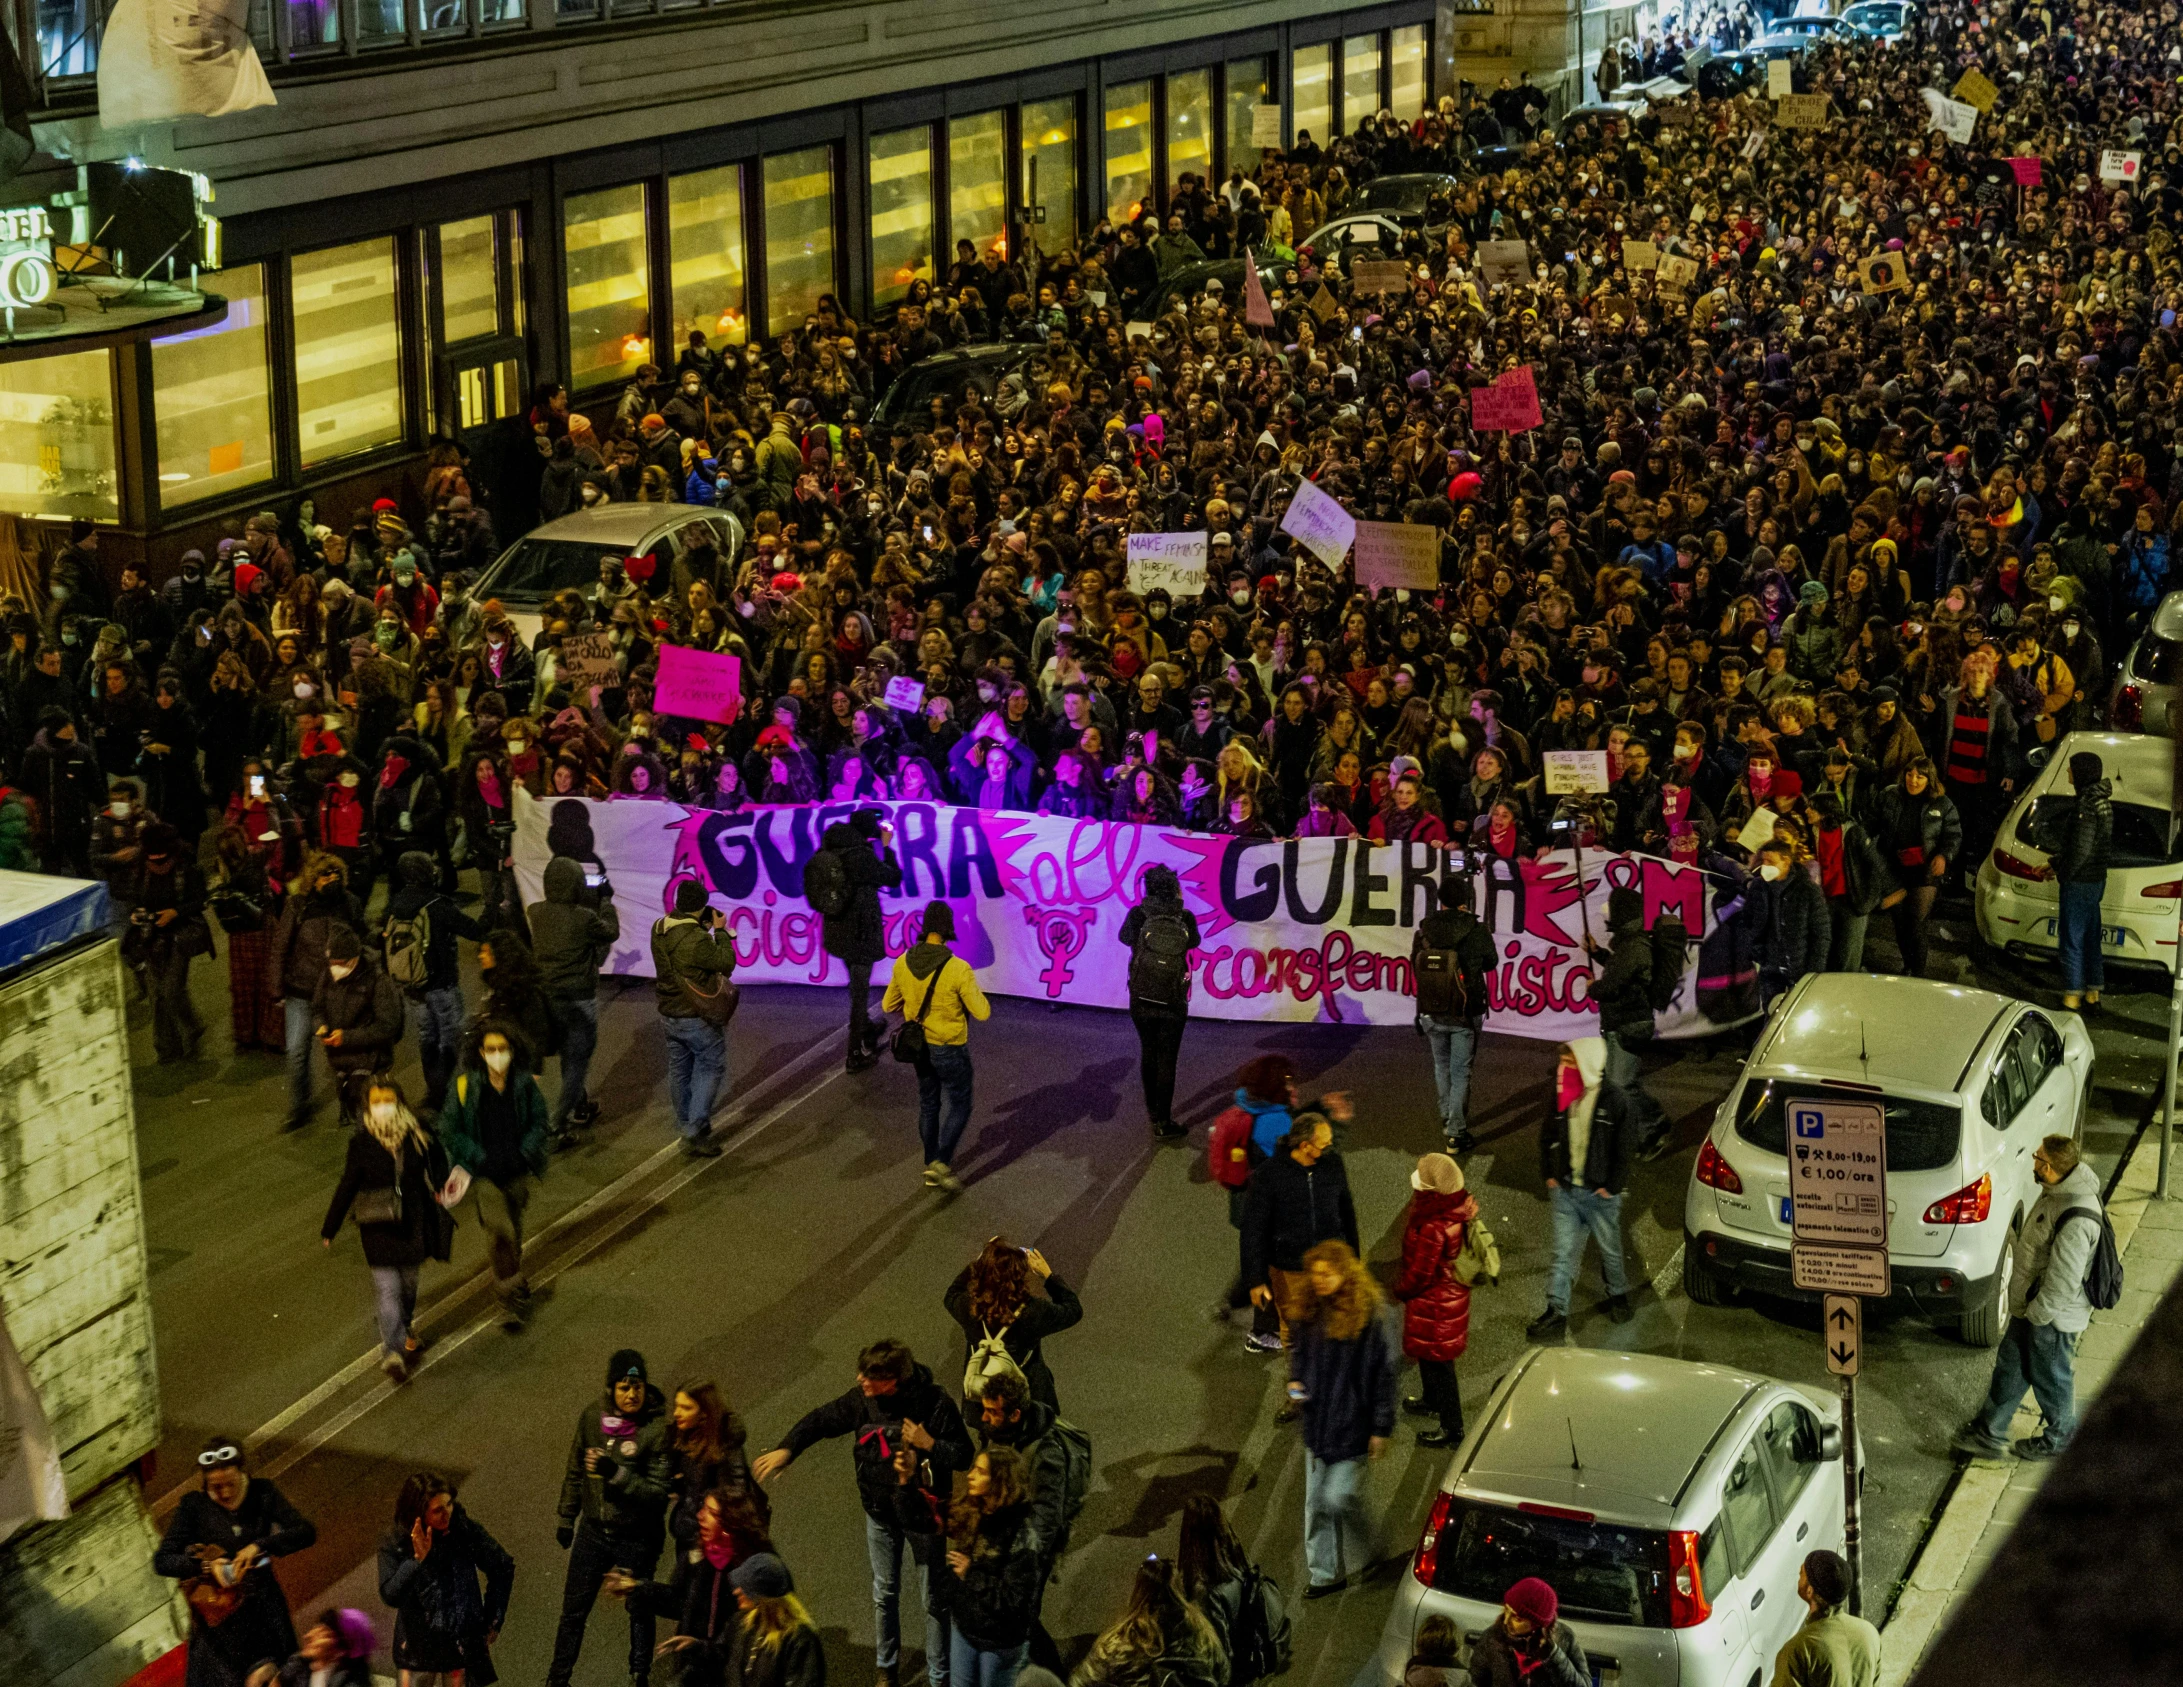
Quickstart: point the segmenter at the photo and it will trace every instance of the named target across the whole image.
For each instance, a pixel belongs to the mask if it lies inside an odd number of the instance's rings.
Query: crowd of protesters
[[[707,807],[894,797],[1270,836],[1366,835],[1512,857],[1569,835],[1743,874],[1766,918],[1762,973],[1861,966],[1866,919],[1891,909],[1904,970],[1921,973],[1934,899],[1975,871],[2035,756],[2105,713],[2109,675],[2169,589],[2183,507],[2183,144],[2174,5],[2068,14],[2001,5],[1930,8],[1901,43],[1814,44],[1793,76],[1833,105],[1823,129],[1774,126],[1762,89],[1685,95],[1633,119],[1579,118],[1548,141],[1523,90],[1489,104],[1511,156],[1490,176],[1463,166],[1483,127],[1444,107],[1171,186],[1165,207],[1023,262],[972,250],[882,322],[853,322],[833,299],[769,346],[689,345],[598,414],[545,387],[532,410],[541,514],[612,501],[702,502],[733,518],[656,558],[601,557],[595,582],[553,596],[533,637],[471,587],[497,548],[489,496],[451,445],[436,447],[418,506],[382,499],[343,532],[273,511],[166,580],[104,568],[88,528],[52,564],[49,602],[6,606],[0,863],[106,879],[155,1010],[161,1059],[195,1054],[188,964],[226,931],[236,1046],[287,1052],[303,1118],[315,1043],[360,1130],[326,1227],[365,1221],[389,1374],[405,1374],[417,1263],[445,1246],[433,1207],[460,1182],[497,1189],[496,1280],[521,1321],[521,1199],[552,1141],[591,1116],[582,1076],[612,896],[562,862],[526,910],[508,868],[514,790]],[[724,1679],[812,1680],[789,1572],[765,1550],[761,1483],[819,1438],[851,1434],[873,1550],[883,1677],[895,1667],[904,1551],[945,1591],[926,1601],[932,1679],[1005,1687],[1030,1658],[1058,1529],[1031,1444],[1055,1433],[1044,1361],[981,1342],[959,1408],[897,1341],[865,1350],[856,1389],[805,1417],[738,1490],[674,1469],[659,1392],[625,1353],[579,1437],[562,1503],[572,1554],[557,1681],[602,1589],[640,1616],[674,1615]],[[1286,1069],[1247,1072],[1211,1167],[1232,1197],[1257,1345],[1287,1351],[1312,1459],[1306,1518],[1313,1592],[1345,1583],[1357,1471],[1392,1429],[1394,1362],[1332,1147],[1335,1101],[1303,1108]],[[1602,974],[1603,1035],[1564,1050],[1541,1161],[1555,1190],[1556,1269],[1535,1335],[1558,1336],[1587,1237],[1601,1242],[1610,1315],[1626,1317],[1617,1204],[1630,1159],[1657,1137],[1624,1046],[1645,1017],[1641,921]],[[1458,1166],[1473,1017],[1428,1012],[1449,1154],[1421,1158],[1396,1292],[1439,1442],[1462,1434],[1453,1375],[1469,1305],[1444,1273],[1476,1217]],[[1232,1680],[1209,1589],[1237,1566],[1214,1543],[1145,1571],[1081,1678]],[[1428,526],[1441,537],[1438,590],[1363,591],[1282,529],[1305,477],[1361,518]],[[1401,242],[1409,290],[1366,299],[1306,236],[1378,174],[1460,171]],[[663,1015],[701,1023],[732,966],[710,908],[680,905],[653,933]],[[879,427],[872,401],[938,349],[994,335],[1026,344],[1027,360]],[[741,658],[745,706],[725,725],[656,713],[657,651],[670,641]],[[1577,1679],[1548,1590],[1518,1587],[1496,1634],[1523,1653],[1505,1679]],[[1204,532],[1203,593],[1130,589],[1131,532]],[[967,1052],[929,1061],[926,1182],[942,1189],[970,1090]],[[677,1119],[699,1153],[721,1055],[693,1023],[678,1029]],[[1533,373],[1543,425],[1514,433],[1474,429],[1467,394],[1518,366]],[[1934,131],[1926,98],[1977,68],[2000,92],[1965,146]],[[1543,796],[1542,755],[1603,749],[1606,799],[1570,809]],[[950,972],[943,921],[899,964],[886,1001],[909,1017]],[[1248,323],[1251,288],[1162,284],[1239,249],[1260,254],[1271,325]],[[655,1541],[671,1497],[684,1550],[668,1585],[639,1576],[617,1530]],[[427,1050],[428,1134],[383,1074],[405,1029]],[[1147,1106],[1166,1129],[1174,1049],[1147,1013]],[[567,683],[565,641],[608,633],[612,682]],[[453,1502],[428,1484],[403,1500],[420,1561]],[[1530,282],[1486,279],[1482,243],[1528,240]],[[454,965],[458,936],[477,943],[489,1000],[471,1016]],[[930,1029],[945,1051],[983,1005],[972,979]],[[549,1052],[564,1057],[562,1103],[549,1115],[533,1076]],[[2100,173],[2111,149],[2143,154],[2136,180]],[[1806,1565],[1816,1624],[1837,1571]],[[1871,258],[1891,257],[1902,287],[1869,290]],[[1432,940],[1475,970],[1470,931]],[[448,894],[477,872],[475,917]]]

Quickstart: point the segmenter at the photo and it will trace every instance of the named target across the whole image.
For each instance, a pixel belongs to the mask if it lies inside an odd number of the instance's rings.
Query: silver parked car
[[[2114,730],[2174,736],[2183,725],[2177,714],[2177,702],[2183,695],[2183,590],[2169,593],[2155,608],[2145,631],[2125,656],[2111,697],[2109,719]]]
[[[664,592],[674,559],[693,539],[686,529],[701,528],[713,541],[724,561],[734,562],[742,537],[740,523],[725,512],[701,505],[616,502],[577,511],[540,526],[511,545],[483,571],[471,590],[475,602],[498,599],[526,644],[537,636],[542,607],[555,593],[565,590],[587,591],[598,582],[601,559],[649,555],[655,570],[648,587],[656,595]]]
[[[1796,1584],[1805,1554],[1843,1545],[1845,1493],[1838,1401],[1734,1368],[1670,1358],[1558,1347],[1531,1350],[1502,1379],[1448,1468],[1375,1654],[1355,1687],[1399,1687],[1421,1623],[1435,1614],[1451,1617],[1469,1644],[1498,1618],[1506,1589],[1528,1575],[1553,1585],[1600,1687],[1745,1687],[1770,1675],[1775,1655],[1807,1615]]]

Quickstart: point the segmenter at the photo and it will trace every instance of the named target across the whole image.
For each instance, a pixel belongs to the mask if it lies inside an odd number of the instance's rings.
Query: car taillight
[[[1696,1627],[1710,1616],[1710,1605],[1704,1590],[1699,1559],[1699,1535],[1693,1531],[1671,1531],[1669,1535],[1670,1578],[1669,1589],[1670,1627],[1680,1629]]]
[[[2148,886],[2141,890],[2141,897],[2159,900],[2172,900],[2183,896],[2183,878]]]
[[[1925,1211],[1924,1222],[1932,1224],[1982,1223],[1990,1217],[1992,1203],[1992,1181],[1990,1175],[1982,1175],[1978,1181],[1932,1203]]]
[[[1453,1506],[1453,1495],[1444,1491],[1438,1494],[1430,1513],[1413,1562],[1413,1573],[1418,1581],[1428,1588],[1434,1585],[1441,1534],[1448,1523]]]
[[[1708,1139],[1702,1146],[1695,1170],[1697,1182],[1730,1193],[1740,1194],[1744,1190],[1740,1178],[1733,1167]]]
[[[1991,858],[1994,866],[2002,874],[2031,881],[2046,881],[2055,877],[2050,867],[2031,863],[2015,855],[2006,849],[1996,846],[1992,852]]]
[[[2134,684],[2126,684],[2118,689],[2111,706],[2111,725],[2115,730],[2136,731],[2142,729],[2143,697],[2139,687]]]

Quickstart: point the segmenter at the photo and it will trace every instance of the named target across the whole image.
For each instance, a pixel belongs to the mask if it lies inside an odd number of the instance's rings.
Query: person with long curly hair
[[[1309,1579],[1305,1597],[1316,1598],[1340,1591],[1370,1563],[1369,1529],[1360,1502],[1365,1463],[1382,1455],[1395,1426],[1396,1359],[1383,1316],[1381,1291],[1350,1243],[1331,1239],[1313,1246],[1303,1258],[1310,1293],[1306,1311],[1290,1325],[1290,1396],[1300,1412],[1306,1453],[1305,1542]]]
[[[966,1471],[962,1493],[945,1501],[927,1485],[933,1473],[916,1448],[904,1445],[895,1456],[897,1510],[902,1528],[932,1550],[935,1608],[946,1616],[950,1638],[950,1687],[1011,1687],[1029,1657],[1031,1627],[1037,1615],[1044,1565],[1031,1523],[1030,1476],[1022,1456],[1012,1448],[994,1445],[978,1453]]]
[[[1005,1236],[995,1235],[951,1284],[944,1297],[945,1308],[965,1333],[966,1369],[981,1342],[998,1336],[1030,1390],[1032,1398],[1058,1411],[1055,1381],[1041,1349],[1045,1338],[1081,1323],[1084,1309],[1076,1293],[1059,1277],[1036,1248],[1016,1247]]]

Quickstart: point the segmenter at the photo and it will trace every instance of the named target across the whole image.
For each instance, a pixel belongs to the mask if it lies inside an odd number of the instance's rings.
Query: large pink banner
[[[649,930],[686,878],[703,882],[737,942],[740,983],[841,984],[847,974],[821,947],[822,919],[802,898],[802,868],[831,824],[870,806],[890,816],[905,884],[881,902],[887,950],[896,955],[915,941],[924,905],[943,898],[955,909],[961,953],[989,993],[1126,1008],[1128,958],[1118,935],[1149,865],[1172,866],[1201,928],[1191,1009],[1195,1016],[1406,1025],[1416,1016],[1410,955],[1416,926],[1460,880],[1460,858],[1436,846],[1325,839],[1277,841],[1213,837],[1161,827],[906,803],[757,808],[725,815],[660,801],[535,801],[518,793],[516,868],[527,902],[539,899],[545,863],[557,852],[604,865],[615,888],[624,934],[605,971],[650,976]],[[1474,906],[1497,946],[1488,1029],[1559,1040],[1596,1030],[1585,922],[1604,944],[1606,895],[1618,886],[1639,890],[1650,922],[1672,909],[1692,938],[1683,990],[1659,1024],[1664,1036],[1701,1035],[1752,1011],[1749,971],[1714,913],[1738,894],[1697,869],[1649,856],[1586,854],[1582,890],[1567,852],[1540,861],[1490,860],[1470,876]]]

